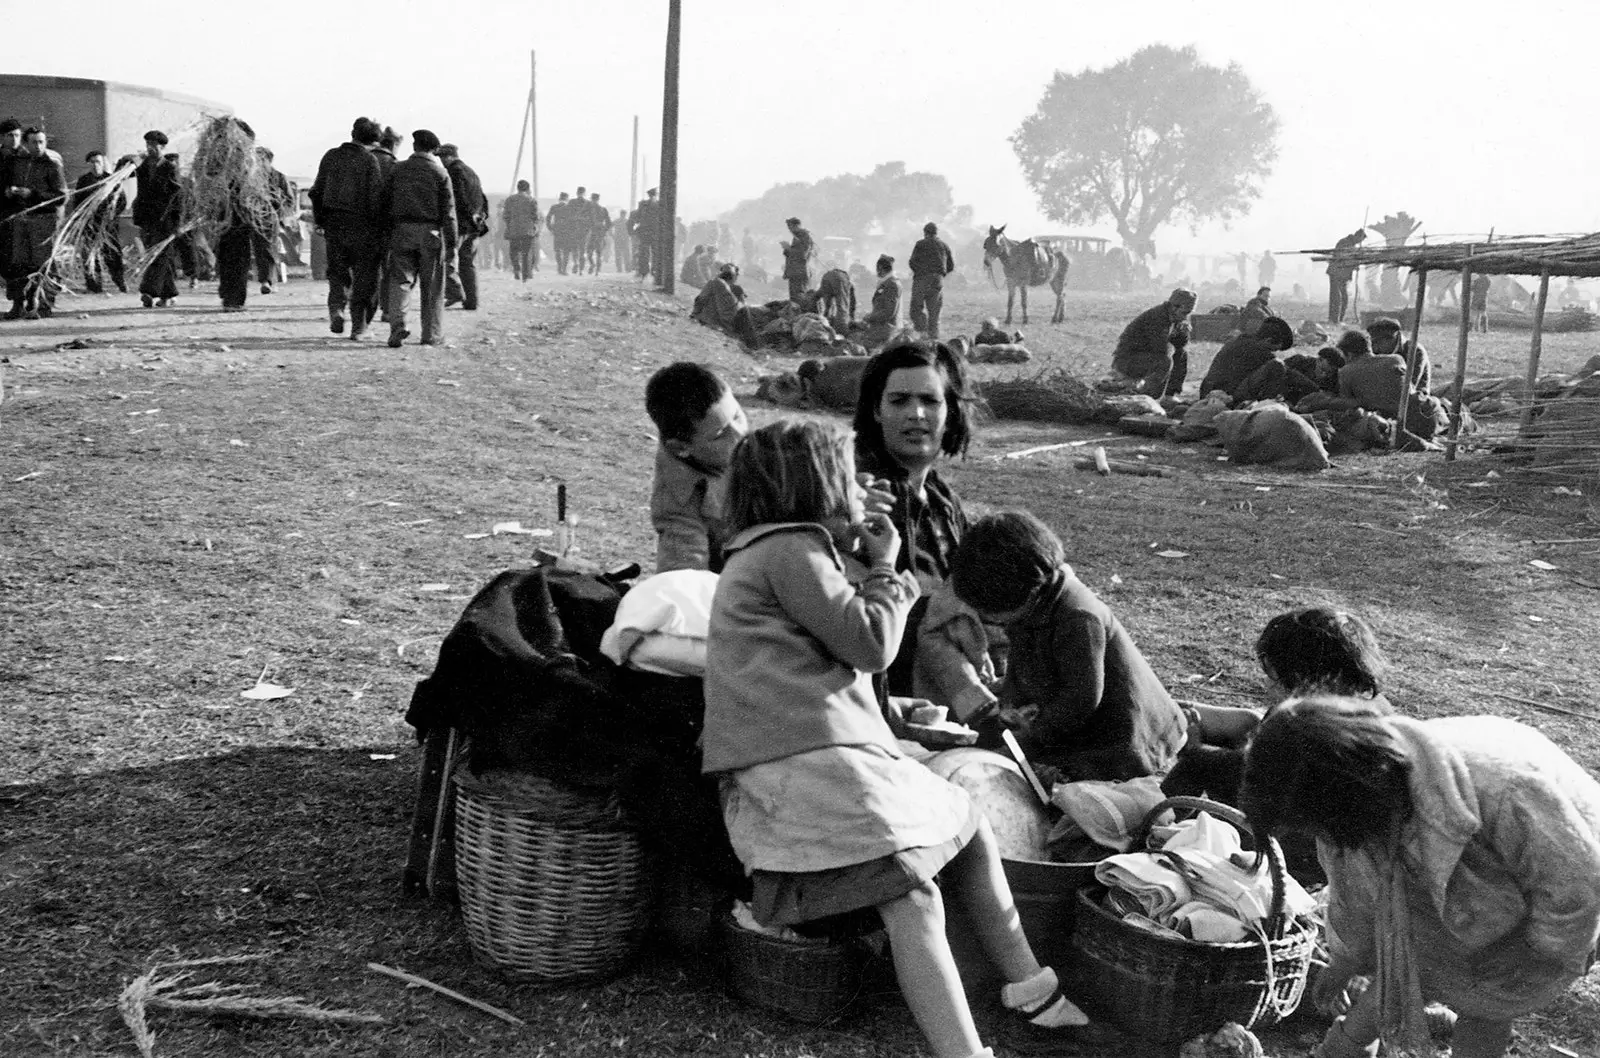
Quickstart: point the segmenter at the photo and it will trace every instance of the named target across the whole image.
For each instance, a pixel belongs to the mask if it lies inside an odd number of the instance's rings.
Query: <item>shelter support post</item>
[[[1519,435],[1525,437],[1530,428],[1535,406],[1535,392],[1542,351],[1542,336],[1547,306],[1551,271],[1547,268],[1541,271],[1540,282],[1534,313],[1532,336],[1526,375],[1526,401],[1521,414]]]
[[[1463,411],[1468,349],[1472,320],[1471,297],[1472,272],[1469,249],[1468,258],[1461,271],[1460,288],[1461,292],[1457,356],[1449,437],[1446,447],[1446,461],[1453,461],[1456,456]]]
[[[1416,272],[1416,298],[1410,348],[1407,359],[1406,385],[1396,413],[1396,427],[1391,438],[1391,448],[1399,448],[1403,432],[1407,429],[1407,416],[1420,347],[1420,329],[1423,317],[1426,291],[1427,269],[1421,269]]]

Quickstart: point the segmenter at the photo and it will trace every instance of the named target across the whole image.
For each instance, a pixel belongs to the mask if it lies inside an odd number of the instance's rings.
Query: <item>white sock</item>
[[[1007,984],[1002,987],[1002,1002],[1009,1010],[1029,1010],[1045,1002],[1059,987],[1058,977],[1052,968],[1046,967],[1025,981]],[[1029,1019],[1032,1024],[1044,1028],[1055,1028],[1086,1025],[1090,1021],[1079,1008],[1064,996],[1060,997],[1043,1009],[1034,1011]]]

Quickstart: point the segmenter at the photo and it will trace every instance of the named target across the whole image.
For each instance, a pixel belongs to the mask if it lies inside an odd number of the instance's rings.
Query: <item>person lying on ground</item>
[[[951,583],[957,595],[986,620],[1004,625],[1009,641],[1008,669],[998,694],[999,708],[989,725],[979,720],[980,733],[1001,726],[1014,728],[1031,761],[1057,770],[1061,780],[1123,780],[1167,773],[1186,739],[1186,719],[1120,621],[1071,570],[1059,537],[1035,516],[1023,511],[1008,511],[984,517],[971,526],[952,560]]]
[[[1539,731],[1493,715],[1420,720],[1388,713],[1366,700],[1315,695],[1283,703],[1266,717],[1247,751],[1242,807],[1258,829],[1311,835],[1327,874],[1329,963],[1315,979],[1312,1000],[1325,1013],[1341,1015],[1313,1053],[1314,1058],[1361,1058],[1380,1040],[1386,1053],[1431,1054],[1424,1003],[1443,1002],[1457,1015],[1451,1042],[1453,1058],[1500,1058],[1509,1051],[1513,1019],[1546,1008],[1592,967],[1600,934],[1600,783]],[[1373,977],[1373,985],[1351,1003],[1347,987],[1358,974]]]
[[[659,435],[650,502],[651,523],[657,535],[656,572],[686,569],[719,571],[722,564],[722,517],[725,474],[734,449],[749,430],[746,414],[726,382],[705,365],[679,361],[657,371],[646,384],[646,407]]]
[[[735,451],[728,481],[728,558],[714,595],[707,642],[703,770],[719,778],[728,837],[752,881],[751,911],[759,925],[801,927],[864,909],[874,909],[889,935],[889,950],[910,1012],[936,1058],[994,1058],[979,1036],[944,928],[944,900],[960,901],[1004,981],[1000,996],[1012,1044],[1048,1040],[1059,1046],[1108,1044],[1110,1033],[1094,1024],[1064,995],[1054,969],[1040,965],[1025,935],[988,821],[964,791],[904,754],[881,709],[871,679],[893,660],[919,587],[913,575],[895,570],[900,538],[889,516],[865,511],[847,432],[815,420],[782,421],[753,432]]]
[[[988,317],[983,320],[977,333],[972,340],[972,345],[999,345],[1022,344],[1025,339],[1021,331],[1009,332],[1002,330],[996,317]]]

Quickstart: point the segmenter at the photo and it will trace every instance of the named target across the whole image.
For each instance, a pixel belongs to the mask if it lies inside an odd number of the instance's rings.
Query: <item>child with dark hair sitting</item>
[[[1010,642],[1007,674],[999,692],[999,707],[1032,761],[1060,771],[1060,780],[1123,780],[1166,773],[1186,738],[1186,719],[1120,622],[1068,566],[1061,541],[1042,521],[1025,511],[1007,511],[985,517],[970,527],[952,561],[952,586],[959,597],[988,621],[1004,625]]]
[[[659,433],[650,505],[652,524],[658,536],[656,573],[685,569],[720,571],[721,565],[723,481],[734,448],[750,429],[745,412],[727,384],[706,365],[681,361],[658,370],[646,385],[646,408]]]
[[[1362,699],[1384,714],[1393,710],[1380,690],[1380,676],[1387,665],[1372,628],[1358,616],[1325,606],[1284,612],[1270,620],[1256,642],[1256,656],[1268,680],[1274,704],[1291,698],[1323,693]],[[1176,764],[1163,781],[1163,791],[1169,795],[1202,794],[1236,805],[1244,766],[1244,747],[1262,719],[1262,711],[1235,707],[1197,705],[1189,708],[1189,740]]]

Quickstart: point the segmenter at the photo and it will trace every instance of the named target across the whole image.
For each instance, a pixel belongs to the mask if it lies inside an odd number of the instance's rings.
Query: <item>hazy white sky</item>
[[[743,3],[684,0],[679,212],[688,220],[712,215],[776,182],[867,170],[886,159],[945,174],[980,222],[1009,223],[1014,234],[1062,229],[1041,217],[1007,141],[1056,70],[1106,65],[1149,43],[1194,44],[1207,62],[1239,62],[1281,117],[1280,158],[1255,210],[1229,230],[1168,228],[1156,235],[1160,252],[1321,246],[1370,217],[1407,208],[1434,234],[1600,230],[1600,202],[1593,193],[1600,150],[1591,127],[1600,5],[1592,0],[1532,0],[1514,5],[1446,4],[1433,0],[1342,0],[1336,3],[1073,2],[1060,0],[752,0]],[[322,151],[346,139],[352,117],[369,114],[403,131],[427,126],[456,144],[492,190],[510,186],[533,49],[539,54],[539,188],[543,199],[583,183],[616,208],[627,199],[631,124],[637,113],[652,181],[658,174],[665,0],[456,0],[446,4],[388,0],[332,0],[306,5],[186,4],[153,19],[120,2],[83,0],[71,6],[71,31],[11,52],[9,71],[130,81],[226,102],[253,125],[291,175],[312,174]]]

